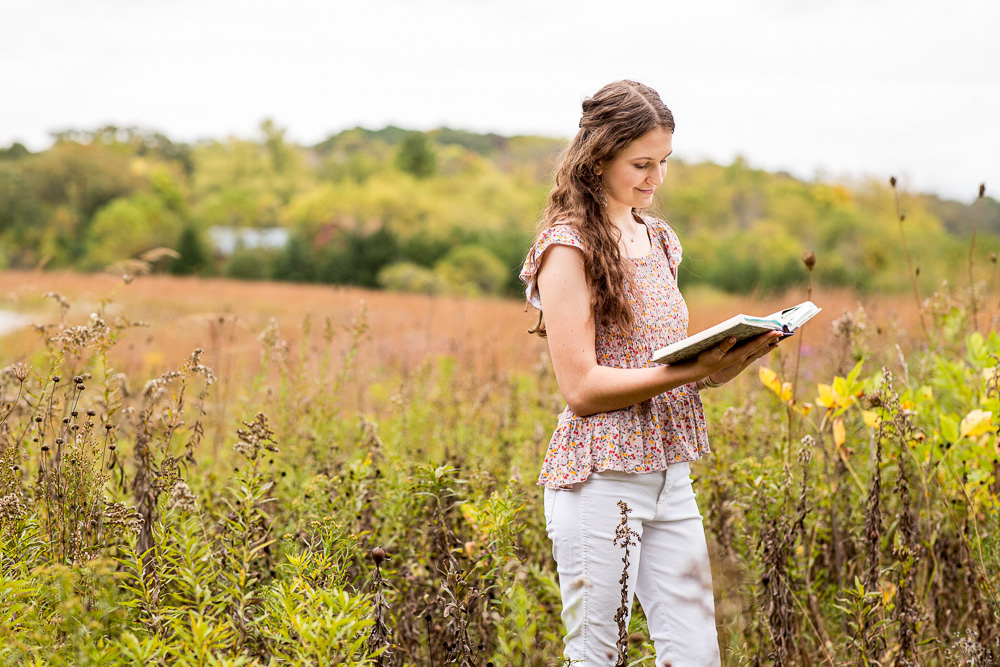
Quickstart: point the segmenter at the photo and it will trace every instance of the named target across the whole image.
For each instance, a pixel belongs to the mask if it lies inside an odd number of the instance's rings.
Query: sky
[[[982,182],[995,197],[1000,187],[1000,3],[993,0],[648,0],[644,2],[573,0],[285,0],[276,3],[253,0],[0,0],[0,147],[19,140],[34,151],[51,146],[50,132],[112,125],[154,128],[179,141],[256,136],[261,120],[271,117],[295,141],[310,145],[346,128],[397,126],[425,130],[445,126],[473,131],[570,137],[576,132],[582,100],[607,82],[628,77],[655,87],[676,116],[675,155],[684,160],[728,163],[740,155],[753,166],[806,178],[852,182],[897,176],[903,188],[972,202]]]

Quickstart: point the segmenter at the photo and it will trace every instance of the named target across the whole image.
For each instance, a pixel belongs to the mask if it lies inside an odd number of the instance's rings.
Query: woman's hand
[[[698,356],[696,363],[704,372],[703,377],[709,378],[712,382],[720,384],[730,381],[738,375],[750,365],[770,352],[775,348],[782,337],[781,332],[773,331],[748,340],[738,345],[735,344],[735,339],[726,339],[717,347],[705,351]]]

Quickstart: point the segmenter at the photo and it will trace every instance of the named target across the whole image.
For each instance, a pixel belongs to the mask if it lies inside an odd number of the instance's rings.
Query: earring
[[[600,174],[595,167],[593,172],[597,185],[597,190],[600,196],[599,200],[603,207],[607,208],[608,201],[603,188],[603,182]]]

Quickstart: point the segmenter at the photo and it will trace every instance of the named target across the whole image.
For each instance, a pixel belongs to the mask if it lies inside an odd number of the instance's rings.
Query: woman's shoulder
[[[529,253],[529,260],[533,259],[538,262],[549,248],[556,245],[569,246],[584,251],[584,240],[577,227],[570,222],[559,221],[552,224],[545,229],[538,233]]]
[[[535,307],[541,310],[541,304],[538,297],[536,280],[545,252],[551,247],[557,245],[572,247],[582,251],[584,246],[579,232],[572,223],[559,221],[552,224],[538,234],[527,256],[518,277],[526,284],[526,298]]]
[[[553,244],[568,245],[580,248],[582,249],[583,245],[582,237],[577,228],[571,221],[559,221],[554,223],[540,233],[536,241],[536,246],[542,251],[549,246]]]

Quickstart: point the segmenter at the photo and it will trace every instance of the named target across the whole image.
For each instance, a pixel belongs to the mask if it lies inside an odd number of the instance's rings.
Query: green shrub
[[[451,292],[465,295],[498,294],[503,290],[508,278],[508,270],[501,261],[489,250],[481,246],[465,245],[454,249],[435,265],[434,271]]]
[[[428,294],[437,294],[445,291],[445,285],[438,274],[431,270],[411,262],[401,262],[387,266],[380,271],[377,279],[379,286],[389,290],[405,292]]]
[[[227,277],[248,280],[265,280],[270,279],[273,273],[272,266],[275,260],[275,252],[269,249],[237,247],[227,259],[222,273]]]

